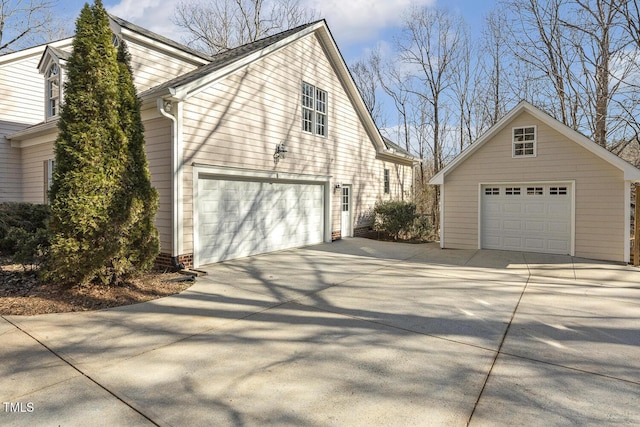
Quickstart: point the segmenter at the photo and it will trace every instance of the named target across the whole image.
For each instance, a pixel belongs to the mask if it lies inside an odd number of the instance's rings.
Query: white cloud
[[[122,0],[113,6],[107,6],[108,12],[114,15],[129,21],[139,26],[180,42],[181,34],[181,30],[170,21],[173,16],[175,3],[164,0]]]
[[[423,6],[435,6],[435,0],[328,0],[319,3],[308,0],[301,0],[304,5],[319,12],[322,18],[326,19],[335,37],[343,43],[362,43],[376,38],[383,30],[400,26],[403,18],[403,12],[412,5]]]
[[[373,41],[379,38],[381,32],[401,25],[403,11],[412,5],[425,6],[431,6],[435,4],[435,0],[327,0],[320,2],[313,0],[299,0],[302,5],[316,11],[321,17],[326,19],[335,37],[342,46],[346,45]],[[106,6],[109,12],[142,27],[179,41],[180,37],[180,30],[171,21],[174,11],[175,3],[164,0],[120,0],[112,6]]]

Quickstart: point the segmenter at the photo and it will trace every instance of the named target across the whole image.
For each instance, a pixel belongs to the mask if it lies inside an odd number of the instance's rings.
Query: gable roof
[[[363,100],[359,91],[324,19],[296,27],[288,30],[218,54],[213,57],[210,63],[150,89],[140,94],[140,98],[144,101],[154,101],[159,97],[181,101],[200,92],[226,76],[288,45],[314,33],[324,49],[328,59],[331,63],[366,131],[376,148],[378,158],[409,165],[416,161],[412,155],[395,144],[389,145],[383,138]]]
[[[219,53],[213,56],[210,63],[190,72],[177,77],[162,84],[152,88],[140,94],[141,99],[157,96],[159,94],[168,93],[179,98],[187,97],[193,89],[208,85],[210,80],[217,80],[219,77],[212,74],[232,64],[236,64],[243,59],[251,56],[257,53],[263,55],[265,49],[270,48],[269,51],[275,50],[280,42],[315,25],[322,21],[317,21],[312,23],[306,24],[244,45]],[[232,70],[225,73],[225,75],[246,64],[242,63]]]
[[[58,63],[67,61],[71,55],[71,53],[60,49],[55,47],[51,45],[47,45],[37,66],[41,74],[45,74],[46,68],[50,65],[51,59]]]
[[[127,35],[132,36],[138,35],[150,41],[157,42],[187,54],[198,57],[200,60],[211,61],[212,57],[199,51],[193,49],[185,45],[160,35],[156,33],[141,27],[119,17],[109,14],[112,31],[117,34],[122,32],[122,28],[128,30]]]
[[[582,134],[572,129],[526,101],[523,100],[502,118],[476,141],[459,154],[454,160],[441,170],[429,180],[429,184],[442,185],[446,176],[490,140],[499,132],[505,128],[513,119],[523,112],[527,112],[542,122],[555,130],[573,142],[609,163],[623,172],[625,180],[634,181],[640,181],[640,170],[624,160],[597,144]]]

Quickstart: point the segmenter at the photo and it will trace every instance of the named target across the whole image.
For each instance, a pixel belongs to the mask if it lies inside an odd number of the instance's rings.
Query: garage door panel
[[[521,213],[522,211],[522,204],[519,203],[507,202],[502,205],[502,213],[510,214]]]
[[[510,220],[508,219],[503,221],[503,230],[506,232],[517,232],[522,231],[522,221],[518,219],[514,220]]]
[[[525,201],[525,207],[524,211],[527,215],[532,216],[544,216],[546,213],[546,208],[544,202],[526,203]]]
[[[559,251],[564,253],[568,253],[570,249],[568,244],[569,243],[564,240],[560,240],[550,239],[548,241],[548,246],[549,250],[554,251]]]
[[[528,233],[543,233],[545,230],[547,224],[543,221],[536,221],[528,220],[526,221],[525,222],[525,231]]]
[[[207,178],[198,180],[198,196],[197,205],[198,227],[198,263],[204,264],[261,253],[322,242],[324,233],[324,185],[295,183],[230,180]]]
[[[522,248],[522,238],[518,236],[504,236],[503,239],[503,244],[505,248],[514,249]]]
[[[481,244],[482,248],[569,254],[571,246],[571,187],[564,184],[539,184],[497,185],[493,184],[481,188]],[[526,189],[519,192],[513,189]]]

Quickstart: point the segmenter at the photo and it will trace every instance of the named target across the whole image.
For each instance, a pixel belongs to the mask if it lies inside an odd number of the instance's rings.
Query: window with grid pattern
[[[302,86],[302,131],[322,136],[327,136],[327,131],[328,97],[327,92],[316,87],[303,81]]]
[[[523,127],[513,128],[513,157],[536,157],[536,126],[529,126],[527,127]]]
[[[389,194],[390,192],[390,170],[388,169],[384,169],[384,192],[385,194]]]
[[[57,64],[53,63],[49,68],[46,74],[46,92],[47,118],[54,117],[59,114],[60,98],[60,70]]]

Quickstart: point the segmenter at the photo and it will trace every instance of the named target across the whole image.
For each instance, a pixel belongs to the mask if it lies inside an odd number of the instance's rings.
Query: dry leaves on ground
[[[8,259],[0,259],[0,315],[32,315],[50,313],[96,310],[138,303],[163,297],[178,293],[190,287],[193,282],[190,277],[177,273],[148,273],[121,285],[115,286],[107,286],[91,284],[87,285],[76,285],[68,287],[49,283],[43,283],[38,277],[37,272],[25,271],[19,264],[12,264]]]

